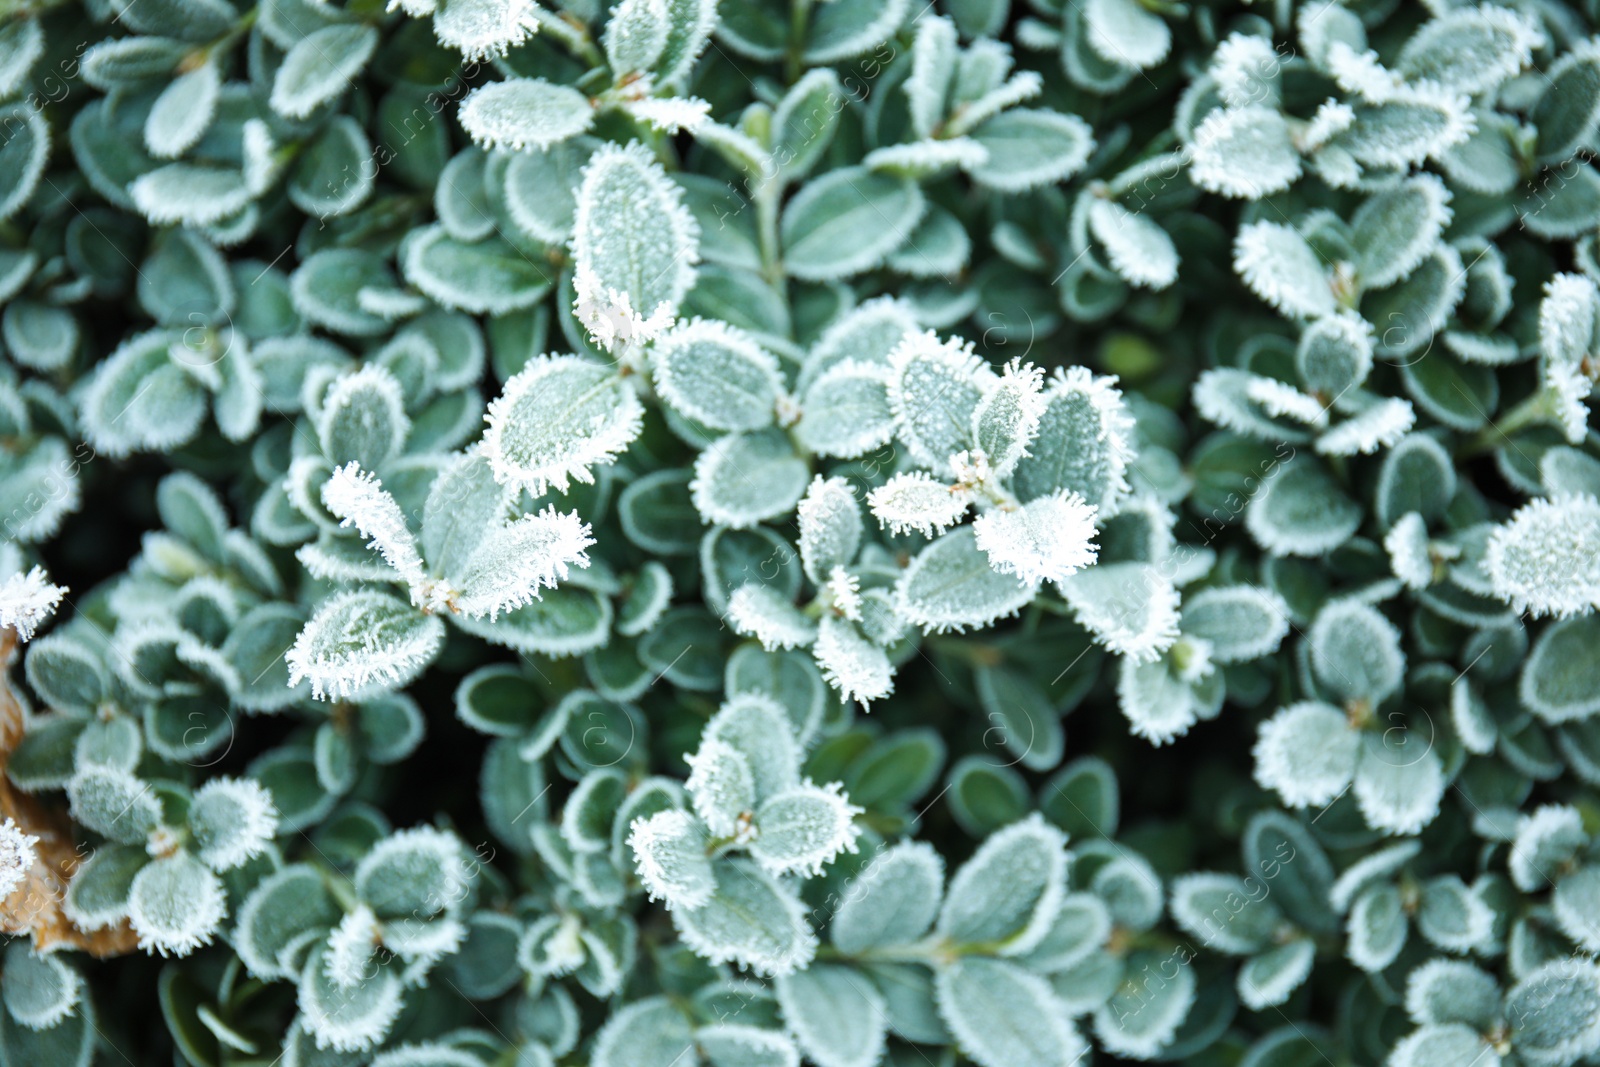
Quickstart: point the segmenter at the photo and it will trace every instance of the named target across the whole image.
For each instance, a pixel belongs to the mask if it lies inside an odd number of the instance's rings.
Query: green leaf
[[[929,632],[940,633],[984,627],[1011,616],[1032,600],[1038,585],[992,569],[988,556],[978,548],[972,526],[963,526],[945,534],[923,549],[903,572],[896,587],[897,610],[909,622]]]
[[[590,468],[611,463],[639,433],[643,410],[635,393],[612,369],[574,356],[540,356],[509,381],[501,397],[490,405],[483,449],[498,482],[542,495],[552,486],[564,493],[572,480],[589,485],[595,478]]]
[[[968,168],[974,180],[987,187],[1005,193],[1019,193],[1068,179],[1085,166],[1095,146],[1090,126],[1077,116],[1050,110],[1013,108],[985,122],[970,135],[987,153],[987,161]]]
[[[942,896],[943,861],[928,844],[907,842],[882,851],[857,875],[841,903],[831,925],[831,940],[843,952],[854,955],[882,946],[909,944],[922,937],[937,916]]]
[[[731,434],[720,439],[702,453],[695,463],[695,478],[690,487],[695,506],[706,522],[738,529],[749,528],[762,521],[786,514],[796,506],[805,490],[809,467],[795,452],[787,436],[773,429],[756,433]]]
[[[1087,1047],[1044,980],[1007,961],[974,956],[963,958],[935,974],[939,1013],[952,1032],[963,1053],[982,1067],[1011,1067],[1016,1064],[1068,1064],[1087,1055]]]
[[[1556,621],[1540,633],[1528,658],[1521,668],[1519,695],[1522,702],[1545,722],[1555,724],[1583,720],[1600,712],[1600,664],[1591,652],[1600,636],[1600,621],[1592,614]]]
[[[699,1062],[689,1021],[665,996],[645,998],[621,1007],[614,1012],[599,1032],[591,1060],[595,1067],[693,1067]]]
[[[879,1062],[886,1048],[887,1018],[884,1000],[866,974],[850,967],[828,964],[814,964],[807,969],[777,978],[775,989],[786,1027],[795,1034],[806,1057],[820,1067],[870,1067]]]
[[[1195,183],[1204,189],[1237,199],[1258,200],[1287,190],[1300,176],[1302,168],[1287,121],[1277,108],[1254,104],[1242,107],[1213,110],[1194,132],[1191,175]]]
[[[310,679],[313,697],[343,699],[359,694],[375,683],[393,687],[409,683],[431,662],[443,643],[444,626],[436,616],[426,615],[383,593],[354,591],[336,595],[322,603],[286,657],[291,684]]]
[[[984,943],[1003,956],[1027,953],[1045,937],[1060,905],[1066,877],[1065,836],[1036,815],[990,836],[968,862],[952,876],[938,923],[939,934],[956,943]]]
[[[622,147],[607,144],[596,151],[584,169],[576,203],[572,247],[578,274],[592,273],[601,292],[617,291],[625,296],[632,311],[644,316],[654,316],[665,306],[667,316],[673,316],[694,283],[700,230],[684,205],[682,191],[639,144]]]
[[[1256,541],[1272,555],[1317,556],[1337,548],[1352,536],[1361,523],[1361,508],[1348,497],[1322,463],[1311,457],[1297,456],[1276,467],[1263,483],[1257,495],[1250,499],[1245,511],[1245,525]]]
[[[806,968],[816,951],[816,939],[806,921],[803,906],[789,889],[758,867],[745,861],[723,859],[713,864],[718,889],[704,905],[695,909],[676,908],[671,915],[679,937],[700,956],[715,963],[734,962],[765,975],[779,976]]]
[[[867,170],[861,166],[833,170],[807,183],[785,206],[781,223],[785,270],[792,276],[807,281],[834,281],[875,268],[904,243],[920,221],[927,203],[916,183]]]
[[[376,48],[379,33],[370,26],[352,23],[328,25],[308,33],[289,49],[273,80],[270,102],[272,109],[289,119],[306,119],[319,107],[333,100],[345,91],[360,74]]]
[[[1276,651],[1289,630],[1289,607],[1279,595],[1269,590],[1250,585],[1235,585],[1208,588],[1188,598],[1183,606],[1181,624],[1184,632],[1209,641],[1211,660],[1221,664],[1247,662]]]
[[[652,364],[656,385],[663,399],[681,414],[713,430],[758,430],[772,424],[783,385],[776,359],[746,335],[715,320],[696,320],[670,330],[652,349]]]
[[[1334,880],[1332,867],[1323,849],[1301,824],[1282,812],[1264,812],[1252,818],[1245,828],[1242,847],[1245,868],[1250,874],[1271,884],[1279,907],[1296,923],[1306,930],[1325,932],[1334,928],[1336,918],[1327,906],[1328,895]]]
[[[539,79],[517,78],[490,83],[475,90],[462,102],[458,119],[472,140],[489,150],[547,149],[586,132],[594,120],[594,110],[585,96],[574,89]]]
[[[554,283],[553,271],[497,234],[471,244],[456,241],[442,226],[429,226],[410,233],[403,252],[403,268],[406,280],[443,306],[476,314],[502,315],[534,305],[546,297]]]
[[[1526,976],[1506,994],[1505,1015],[1511,1022],[1514,1045],[1520,1057],[1535,1065],[1551,1065],[1570,1062],[1593,1053],[1600,1045],[1600,966],[1585,958],[1557,959],[1545,964]]]

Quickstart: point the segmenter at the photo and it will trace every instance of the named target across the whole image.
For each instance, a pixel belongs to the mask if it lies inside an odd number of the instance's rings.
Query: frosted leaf
[[[853,363],[865,368],[888,369],[891,355],[904,339],[920,332],[918,321],[907,302],[887,297],[880,297],[866,302],[844,313],[830,325],[812,347],[803,365],[799,381],[800,390],[804,392],[823,374],[842,364]]]
[[[1313,154],[1336,137],[1352,127],[1356,120],[1356,113],[1348,104],[1331,98],[1320,105],[1300,137],[1300,143],[1303,150]]]
[[[983,167],[990,159],[989,150],[976,139],[963,137],[947,140],[924,140],[881,147],[871,151],[863,159],[863,165],[872,170],[924,180],[958,169],[971,170]]]
[[[669,910],[675,907],[696,908],[708,901],[715,888],[715,880],[706,850],[708,841],[704,827],[688,812],[677,809],[669,809],[633,821],[627,843],[633,854],[638,875],[651,899],[664,901]]]
[[[826,614],[820,621],[813,652],[818,665],[828,683],[838,691],[843,699],[859,701],[865,706],[876,700],[885,698],[893,692],[894,669],[883,650],[862,636],[854,623]]]
[[[895,424],[888,397],[888,371],[886,367],[859,363],[852,359],[833,365],[817,376],[803,395],[801,416],[793,431],[803,447],[818,455],[854,458],[886,445],[894,436]]]
[[[937,917],[942,899],[944,860],[928,843],[904,841],[880,851],[850,883],[839,904],[829,932],[837,948],[854,955],[877,946],[910,944],[924,935]]]
[[[1142,214],[1130,211],[1118,202],[1096,197],[1090,204],[1088,218],[1089,230],[1104,249],[1117,273],[1134,286],[1157,290],[1166,288],[1176,281],[1179,263],[1179,256],[1170,236],[1157,224]]]
[[[942,474],[949,471],[949,457],[972,446],[971,421],[978,404],[995,383],[996,375],[973,354],[971,344],[955,338],[942,343],[932,331],[905,338],[891,355],[890,402],[898,427],[898,435],[918,462]]]
[[[946,115],[953,72],[961,52],[956,25],[948,17],[936,16],[918,20],[916,35],[912,45],[910,70],[901,88],[906,95],[912,127],[919,138],[931,138],[939,131]]]
[[[226,871],[241,866],[250,859],[263,853],[271,843],[278,827],[278,815],[269,792],[254,778],[217,777],[210,780],[196,792],[189,808],[188,821],[198,858],[213,870]]]
[[[362,470],[354,460],[336,469],[321,490],[322,501],[345,528],[353,526],[368,540],[368,547],[377,551],[410,589],[413,603],[420,605],[427,577],[415,537],[407,525],[399,506],[374,474]]]
[[[1402,1038],[1391,1050],[1387,1063],[1389,1067],[1443,1067],[1450,1064],[1460,1064],[1472,1067],[1500,1067],[1501,1057],[1482,1035],[1466,1025],[1453,1024],[1446,1026],[1426,1026]]]
[[[1360,736],[1350,728],[1343,712],[1328,704],[1307,702],[1286,706],[1260,725],[1258,739],[1254,747],[1255,779],[1265,788],[1275,790],[1289,807],[1323,806],[1331,802],[1351,784],[1360,750]]]
[[[1028,446],[1037,434],[1045,403],[1042,392],[1043,372],[1032,364],[1024,365],[1015,360],[1008,363],[999,379],[985,394],[975,407],[972,416],[972,440],[991,465],[995,479],[1006,479],[1019,460],[1027,454]]]
[[[680,413],[714,430],[758,430],[773,423],[783,386],[777,360],[748,335],[720,321],[696,319],[672,329],[653,346],[651,359],[655,382],[663,400]]]
[[[1561,871],[1589,841],[1580,812],[1572,806],[1546,804],[1518,819],[1515,837],[1506,858],[1507,871],[1516,887],[1531,894],[1557,881]]]
[[[72,1016],[83,1002],[85,983],[77,970],[67,964],[65,952],[35,951],[26,939],[13,940],[6,948],[3,961],[7,979],[0,991],[7,1012],[14,1023],[33,1031],[50,1031]],[[17,1042],[13,1036],[8,1043],[8,1050],[14,1057],[18,1044],[28,1049],[27,1041]],[[48,1035],[40,1034],[48,1045]]]
[[[269,103],[273,111],[291,120],[307,119],[320,107],[336,99],[359,77],[376,48],[380,35],[369,24],[342,24],[324,25],[304,35],[287,52],[273,79]]]
[[[0,826],[0,900],[7,898],[22,882],[36,861],[37,854],[35,848],[39,841],[38,837],[25,832],[8,816]]]
[[[1522,978],[1506,995],[1504,1012],[1512,1027],[1512,1040],[1519,1058],[1535,1067],[1550,1067],[1577,1062],[1600,1049],[1600,964],[1583,957],[1567,957],[1548,961]]]
[[[1257,200],[1286,190],[1300,177],[1302,166],[1285,119],[1275,108],[1253,105],[1245,108],[1213,110],[1195,131],[1190,172],[1195,183],[1207,190],[1238,199]]]
[[[882,527],[895,534],[914,532],[931,537],[961,522],[972,500],[970,491],[939,482],[922,470],[895,474],[883,485],[868,493],[869,508]]]
[[[1132,660],[1146,663],[1155,661],[1178,639],[1180,595],[1170,580],[1155,566],[1137,562],[1102,563],[1079,572],[1058,585],[1076,617],[1108,650],[1128,656]]]
[[[379,1044],[388,1033],[403,1005],[402,986],[390,967],[369,968],[360,981],[344,988],[328,978],[325,960],[326,946],[318,946],[307,959],[299,977],[297,1002],[301,1022],[312,1036],[318,1048],[352,1052],[368,1050]]]
[[[676,134],[682,131],[695,132],[709,121],[710,103],[698,98],[668,98],[651,97],[632,101],[623,105],[623,109],[634,118],[668,134]]]
[[[577,196],[572,249],[577,273],[593,272],[597,287],[627,295],[630,308],[644,314],[673,316],[694,282],[699,254],[699,226],[684,204],[683,193],[641,144],[620,145],[602,144],[585,166]]]
[[[884,998],[869,975],[854,968],[839,964],[813,963],[810,967],[777,980],[774,987],[784,1023],[809,1060],[819,1067],[876,1067],[886,1052],[888,1013]],[[704,1042],[705,1029],[699,1035]]]
[[[1032,600],[1038,585],[994,570],[986,554],[977,547],[971,526],[963,526],[944,534],[921,551],[902,573],[896,588],[896,610],[904,619],[928,632],[939,633],[984,627],[1011,616]]]
[[[441,44],[458,49],[468,62],[478,62],[504,55],[511,48],[522,43],[539,28],[534,0],[440,0],[433,17],[434,32]]]
[[[0,628],[13,628],[22,642],[30,640],[40,624],[52,616],[68,589],[51,584],[43,568],[34,565],[28,572],[13,574],[0,583]]]
[[[616,76],[647,72],[653,67],[665,48],[672,17],[665,0],[623,0],[611,9],[603,37],[603,43],[608,64]]]
[[[347,913],[329,935],[324,958],[323,974],[335,986],[348,989],[358,984],[367,971],[380,944],[381,932],[375,915],[367,905],[359,903]]]
[[[172,159],[188,151],[204,134],[214,118],[221,86],[221,77],[217,64],[208,62],[175,78],[156,99],[145,125],[146,146],[155,158]]]
[[[750,763],[740,751],[732,745],[713,738],[705,738],[696,753],[685,757],[691,771],[685,784],[696,813],[713,836],[730,837],[740,831],[740,818],[755,809],[755,784]]]
[[[936,929],[951,942],[997,943],[999,955],[1020,956],[1034,949],[1049,933],[1065,894],[1068,865],[1065,834],[1036,813],[991,834],[950,880]]]
[[[593,123],[594,110],[586,96],[570,87],[532,78],[516,78],[510,80],[491,82],[473,91],[461,105],[458,118],[463,128],[476,143],[490,150],[544,149],[584,133]]]
[[[1119,661],[1116,688],[1119,707],[1129,724],[1130,732],[1158,746],[1166,744],[1187,733],[1207,708],[1198,699],[1191,683],[1214,672],[1204,651],[1204,643],[1190,638],[1182,647],[1191,647],[1190,662],[1181,673],[1195,676],[1188,679],[1181,676],[1171,656],[1153,661],[1141,661],[1125,656]]]
[[[1501,992],[1495,978],[1471,964],[1453,960],[1433,959],[1417,967],[1408,978],[1405,1000],[1406,1011],[1418,1025],[1462,1023],[1481,1031],[1490,1030],[1500,1009]]]
[[[1396,835],[1411,835],[1419,832],[1437,817],[1447,783],[1438,754],[1428,747],[1430,739],[1421,735],[1413,739],[1405,729],[1393,728],[1383,734],[1367,733],[1362,736],[1363,750],[1358,761],[1352,790],[1368,826]]]
[[[1591,612],[1600,607],[1600,502],[1588,495],[1571,495],[1531,500],[1491,533],[1482,564],[1496,595],[1510,602],[1518,612],[1563,617]]]
[[[611,464],[641,432],[643,408],[636,394],[614,370],[573,356],[539,356],[508,381],[501,396],[489,406],[482,448],[498,482],[541,495],[552,486],[565,493],[571,481],[593,483],[592,467]]]
[[[1175,879],[1171,884],[1170,907],[1173,918],[1182,929],[1215,951],[1235,955],[1249,955],[1270,945],[1285,919],[1259,880],[1252,878],[1248,881],[1236,875],[1197,871]]]
[[[837,781],[821,788],[806,780],[798,786],[767,798],[755,811],[757,835],[751,845],[751,856],[772,875],[797,874],[815,876],[841,852],[856,852],[860,829],[853,820],[865,810],[851,804]]]
[[[1386,397],[1365,402],[1364,407],[1318,437],[1314,448],[1319,454],[1335,456],[1369,455],[1383,448],[1392,447],[1408,434],[1416,423],[1416,413],[1410,401],[1399,397]]]
[[[252,195],[242,172],[230,168],[184,162],[176,162],[141,175],[129,185],[128,192],[139,211],[153,224],[204,227],[218,224],[244,210],[251,203]]]
[[[1396,64],[1398,72],[1412,81],[1435,84],[1452,91],[1472,95],[1489,92],[1530,64],[1533,51],[1548,43],[1543,32],[1528,14],[1487,3],[1475,8],[1462,6],[1427,22],[1407,42]]]
[[[385,594],[366,591],[350,591],[325,600],[286,655],[292,685],[309,678],[315,699],[346,699],[358,695],[374,684],[400,687],[416,677],[436,655],[444,640],[444,626],[437,616],[427,615]]]
[[[860,508],[850,484],[842,477],[823,478],[817,475],[797,507],[800,552],[804,569],[813,582],[823,582],[835,567],[847,566],[855,559],[864,532]]]
[[[455,605],[468,616],[481,617],[487,613],[492,623],[499,613],[511,611],[537,600],[541,589],[553,589],[568,578],[570,567],[588,568],[589,558],[586,549],[595,544],[590,528],[576,512],[560,513],[550,504],[541,513],[524,515],[507,526],[495,529],[484,539],[456,578],[461,590]]]
[[[1155,1058],[1164,1047],[1170,1044],[1187,1018],[1195,999],[1197,983],[1194,967],[1184,966],[1169,981],[1164,975],[1159,983],[1148,979],[1123,983],[1113,992],[1109,1001],[1096,1010],[1094,1017],[1094,1035],[1106,1050],[1122,1057],[1145,1060]],[[1127,964],[1129,973],[1150,974],[1145,968],[1155,968],[1171,956],[1165,951],[1146,950],[1143,954],[1131,954]]]
[[[1451,195],[1444,183],[1432,174],[1422,174],[1373,195],[1364,202],[1351,219],[1352,239],[1358,251],[1356,269],[1364,288],[1379,289],[1391,286],[1409,275],[1434,250],[1453,214],[1449,206]]]
[[[1421,515],[1415,512],[1408,512],[1397,521],[1385,537],[1383,543],[1390,559],[1392,571],[1406,587],[1414,590],[1428,587],[1434,580],[1434,562],[1430,553],[1430,543],[1425,523]]]
[[[211,943],[227,911],[224,889],[218,876],[187,853],[179,852],[171,856],[154,860],[139,871],[132,881],[128,898],[128,918],[142,949],[162,955],[186,956],[200,947]]]
[[[1278,81],[1283,63],[1271,40],[1262,36],[1235,32],[1218,44],[1211,58],[1210,72],[1225,103],[1232,108],[1242,108],[1253,105],[1277,105],[1279,97]]]
[[[697,456],[690,488],[692,500],[703,521],[735,529],[749,529],[760,522],[786,514],[795,507],[805,490],[808,464],[795,453],[788,437],[772,428],[758,433],[725,435]]]
[[[1271,222],[1254,222],[1240,228],[1235,244],[1234,268],[1255,293],[1272,306],[1293,318],[1313,318],[1333,314],[1338,310],[1324,265],[1310,245],[1290,227]]]
[[[1280,595],[1268,589],[1247,585],[1212,586],[1188,597],[1183,604],[1181,622],[1184,633],[1199,637],[1209,643],[1211,660],[1223,665],[1250,661],[1277,651],[1289,630],[1290,608]]]
[[[1055,371],[1047,386],[1045,407],[1031,454],[1019,462],[1010,483],[1023,502],[1064,490],[1077,493],[1103,513],[1110,513],[1128,490],[1126,472],[1134,457],[1134,421],[1113,377],[1095,375],[1081,365]]]
[[[798,784],[801,755],[788,712],[774,699],[755,692],[743,692],[730,697],[707,724],[703,737],[731,746],[744,756],[749,765],[757,801]]]
[[[1081,1064],[1089,1055],[1089,1048],[1048,982],[1013,962],[978,956],[965,956],[935,974],[934,981],[940,1016],[965,1054],[981,1067],[1011,1067],[1018,1064]]]
[[[1082,10],[1089,46],[1107,63],[1127,67],[1150,68],[1165,59],[1171,47],[1171,32],[1163,20],[1134,0],[1089,0]]]
[[[1283,1004],[1310,976],[1316,952],[1315,942],[1305,937],[1301,937],[1252,958],[1241,968],[1236,983],[1241,1002],[1252,1011]]]
[[[705,905],[695,909],[676,908],[670,913],[680,938],[695,953],[713,963],[733,962],[764,975],[779,976],[805,968],[816,954],[817,940],[806,920],[806,908],[792,889],[750,862],[722,860],[717,865],[717,890]]]
[[[1312,456],[1301,454],[1281,463],[1263,481],[1261,486],[1245,507],[1245,526],[1257,543],[1274,555],[1316,556],[1342,545],[1359,527],[1363,512],[1321,463]]]
[[[729,599],[727,620],[736,632],[755,637],[768,652],[809,646],[817,637],[816,625],[791,602],[769,585],[749,581],[734,591]]]
[[[1095,562],[1098,550],[1094,540],[1097,510],[1076,494],[1062,491],[1053,495],[1038,498],[1015,510],[991,510],[983,513],[973,523],[977,546],[986,553],[995,569],[1016,575],[1027,584],[1050,581],[1059,583]]]
[[[1546,283],[1539,311],[1540,350],[1550,364],[1568,367],[1577,365],[1596,348],[1596,330],[1600,328],[1600,290],[1587,276],[1576,274],[1557,274]]]
[[[1331,600],[1320,610],[1306,635],[1310,664],[1318,682],[1341,702],[1364,701],[1374,708],[1402,686],[1406,661],[1401,648],[1399,630],[1375,608],[1353,597]]]
[[[1319,400],[1277,379],[1253,375],[1248,381],[1244,391],[1246,398],[1256,404],[1269,416],[1275,418],[1285,418],[1318,428],[1327,424],[1326,408]]]

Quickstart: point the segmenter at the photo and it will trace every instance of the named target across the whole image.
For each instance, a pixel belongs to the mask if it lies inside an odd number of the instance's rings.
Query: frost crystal
[[[9,816],[0,826],[0,900],[4,900],[20,885],[36,861],[37,854],[35,848],[39,841],[38,837],[24,832]]]
[[[25,574],[17,573],[0,583],[0,628],[13,628],[22,641],[30,641],[39,625],[53,615],[57,607],[68,590],[50,583],[42,567],[34,566]]]
[[[647,316],[635,311],[628,293],[603,287],[592,270],[585,268],[578,272],[574,280],[575,297],[574,308],[575,315],[594,341],[608,352],[617,352],[635,344],[643,344],[655,339],[675,323],[674,308],[663,301]]]

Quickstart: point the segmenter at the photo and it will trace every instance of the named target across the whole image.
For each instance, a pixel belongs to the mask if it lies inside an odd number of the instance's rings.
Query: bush
[[[0,1065],[250,1067],[860,1067],[967,1062],[990,1067],[1153,1061],[1212,1067],[1566,1067],[1600,1060],[1600,440],[1589,429],[1600,356],[1600,45],[1593,2],[1177,4],[1166,0],[790,0],[392,0],[37,1],[0,15],[0,657],[16,667],[0,685]]]

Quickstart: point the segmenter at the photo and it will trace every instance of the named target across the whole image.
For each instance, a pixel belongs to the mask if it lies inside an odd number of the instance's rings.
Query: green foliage
[[[49,0],[0,13],[0,655],[10,666],[0,713],[0,1067],[124,1062],[209,1067],[842,1067],[1170,1062],[1207,1067],[1578,1067],[1600,1061],[1600,441],[1589,428],[1600,359],[1600,48],[1594,4],[936,0],[752,0],[397,0],[393,3]]]

